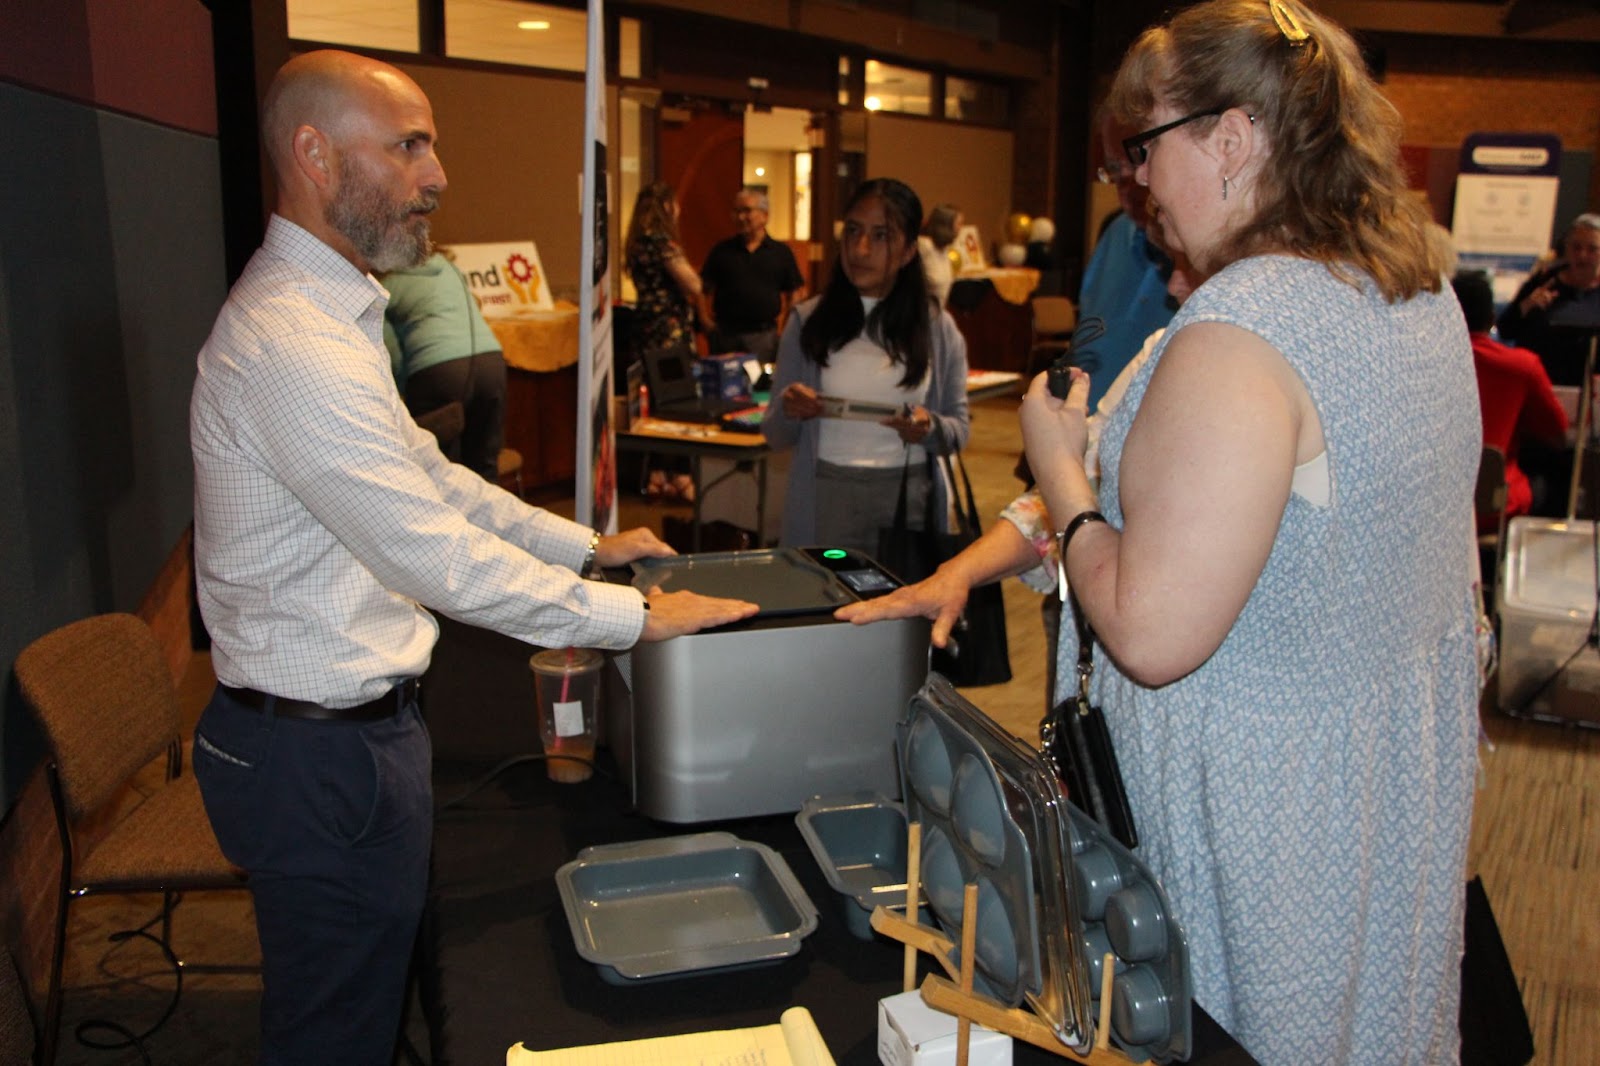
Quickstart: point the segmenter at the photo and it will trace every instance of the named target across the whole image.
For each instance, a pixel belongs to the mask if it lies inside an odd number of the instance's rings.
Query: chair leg
[[[54,1066],[57,1052],[62,1008],[62,979],[66,941],[67,909],[68,901],[64,891],[59,894],[54,946],[44,1015],[39,1036],[38,1066]]]
[[[47,763],[46,775],[56,822],[58,845],[61,850],[56,909],[55,935],[44,1016],[40,1033],[37,1063],[41,1066],[53,1066],[57,1055],[62,1007],[62,988],[72,877],[72,848],[64,795],[57,764],[52,760]]]

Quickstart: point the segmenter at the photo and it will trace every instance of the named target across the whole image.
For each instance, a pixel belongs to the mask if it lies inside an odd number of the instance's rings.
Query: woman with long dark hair
[[[863,182],[846,205],[838,259],[823,294],[799,305],[784,329],[773,384],[773,399],[763,423],[763,434],[776,449],[793,448],[781,542],[787,545],[826,544],[876,554],[879,529],[892,523],[903,471],[908,481],[908,525],[921,529],[927,493],[935,492],[935,514],[945,513],[943,483],[929,477],[926,456],[959,452],[968,436],[966,343],[952,319],[931,300],[915,240],[922,220],[922,204],[911,187],[892,178]],[[877,418],[850,417],[850,408],[839,401],[890,408],[895,413]]]

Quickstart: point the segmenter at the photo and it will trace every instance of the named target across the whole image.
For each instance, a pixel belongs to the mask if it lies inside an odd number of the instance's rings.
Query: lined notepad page
[[[785,1011],[778,1024],[535,1052],[518,1043],[507,1050],[506,1066],[834,1066],[834,1062],[809,1011],[800,1006]]]

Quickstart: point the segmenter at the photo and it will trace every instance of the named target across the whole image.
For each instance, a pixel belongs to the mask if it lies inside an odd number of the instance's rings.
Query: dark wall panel
[[[190,519],[192,483],[187,447],[187,402],[197,350],[224,295],[216,141],[0,83],[0,138],[37,148],[0,157],[0,180],[9,193],[0,204],[0,381],[0,409],[12,416],[0,423],[0,544],[4,544],[4,601],[0,608],[0,661],[9,665],[23,645],[50,628],[86,614],[135,608]],[[12,685],[6,685],[0,718],[0,799],[8,803],[39,754]]]

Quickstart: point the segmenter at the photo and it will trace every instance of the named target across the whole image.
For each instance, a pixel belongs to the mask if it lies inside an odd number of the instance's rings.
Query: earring
[[[1225,202],[1228,198],[1229,182],[1228,176],[1224,175],[1222,179],[1222,198]]]

